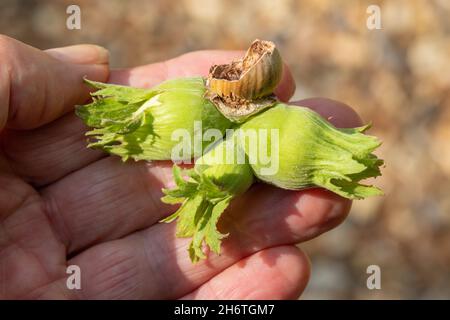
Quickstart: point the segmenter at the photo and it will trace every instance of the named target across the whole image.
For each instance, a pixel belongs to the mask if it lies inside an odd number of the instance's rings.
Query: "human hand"
[[[220,224],[220,231],[231,234],[223,243],[221,256],[211,254],[207,260],[192,265],[186,250],[190,240],[175,238],[175,224],[159,224],[159,220],[174,211],[174,207],[161,203],[161,188],[173,186],[170,162],[122,162],[99,151],[86,148],[85,127],[72,111],[74,105],[88,100],[88,89],[82,82],[83,76],[96,81],[106,81],[108,77],[107,53],[95,46],[76,46],[43,52],[6,37],[0,36],[0,175],[0,298],[113,299],[121,298],[130,299],[280,299],[297,298],[306,286],[311,271],[307,257],[295,244],[315,237],[339,224],[349,212],[351,202],[328,191],[320,189],[288,191],[257,183],[243,196],[236,199],[223,215]],[[110,72],[109,82],[139,87],[150,87],[168,78],[206,74],[210,65],[224,63],[239,56],[241,52],[201,51],[187,54],[165,62]],[[292,103],[312,108],[337,126],[346,127],[360,126],[361,121],[354,111],[341,103],[325,99],[308,99]],[[81,267],[81,290],[69,290],[66,285],[68,264]],[[276,92],[281,100],[288,101],[296,86],[287,70]]]

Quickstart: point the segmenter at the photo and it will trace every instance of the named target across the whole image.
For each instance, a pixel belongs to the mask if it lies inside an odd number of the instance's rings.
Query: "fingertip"
[[[307,240],[333,228],[343,222],[348,215],[352,205],[352,201],[342,197],[330,191],[320,188],[315,188],[298,192],[298,197],[294,207],[296,211],[291,215],[292,217],[301,216],[301,222],[297,219],[298,224],[294,221],[291,221],[291,225],[292,231],[300,236],[302,241]]]
[[[324,98],[316,97],[318,98],[310,98],[292,102],[289,104],[296,105],[310,108],[318,113],[324,118],[330,122],[337,127],[343,128],[347,128],[356,127],[363,125],[363,122],[359,115],[356,112],[356,111],[346,104],[335,100]]]
[[[295,81],[289,67],[285,64],[284,63],[282,75],[280,82],[274,92],[280,101],[284,102],[288,102],[293,95],[294,95],[296,88],[296,86]]]
[[[245,297],[247,299],[298,299],[306,287],[309,281],[311,273],[311,266],[310,261],[306,254],[299,248],[294,245],[286,245],[268,248],[260,251],[236,263],[239,267],[257,271],[257,277],[253,280],[261,290],[251,290]],[[261,283],[261,279],[265,279],[264,284]],[[250,283],[248,287],[253,287]]]
[[[197,289],[182,298],[183,299],[246,299],[255,300],[270,299],[274,300],[289,299],[297,299],[304,290],[310,278],[311,271],[309,259],[300,249],[292,245],[286,245],[284,246],[277,246],[261,250],[248,256],[238,261],[205,283]]]
[[[266,255],[271,256],[276,259],[276,267],[280,278],[284,279],[284,284],[287,289],[284,292],[279,298],[282,299],[298,299],[299,297],[305,289],[311,277],[311,263],[307,255],[298,247],[290,245],[291,246],[284,246],[273,248],[270,250],[266,250]]]

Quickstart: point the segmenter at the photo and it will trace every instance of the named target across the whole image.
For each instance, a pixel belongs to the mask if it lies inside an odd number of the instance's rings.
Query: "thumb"
[[[5,36],[0,35],[0,59],[2,63],[0,70],[0,130],[5,126],[15,129],[32,129],[48,123],[73,109],[73,105],[82,103],[89,98],[89,89],[83,82],[83,77],[98,81],[106,81],[108,76],[108,55],[106,50],[100,47],[92,45],[79,45],[42,51]]]

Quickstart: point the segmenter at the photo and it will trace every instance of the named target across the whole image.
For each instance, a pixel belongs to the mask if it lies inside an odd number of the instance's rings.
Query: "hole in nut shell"
[[[247,52],[243,59],[235,60],[230,64],[218,65],[214,65],[209,69],[210,77],[217,79],[223,79],[231,81],[239,80],[242,75],[253,66],[258,62],[265,53],[272,53],[275,47],[273,43],[268,41],[255,40],[250,47]]]

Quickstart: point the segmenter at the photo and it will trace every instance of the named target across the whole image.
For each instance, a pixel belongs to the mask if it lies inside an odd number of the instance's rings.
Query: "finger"
[[[171,211],[172,207],[162,203],[160,199],[163,195],[161,189],[170,185],[172,177],[171,172],[172,163],[165,161],[161,161],[149,163],[143,162],[130,162],[124,163],[116,157],[107,157],[79,170],[41,190],[41,194],[46,204],[47,211],[52,220],[54,226],[66,247],[69,254],[96,243],[121,237],[133,231],[156,223],[162,215]]]
[[[0,56],[2,60],[2,67],[0,71],[0,95],[2,99],[0,103],[0,128],[5,127],[19,129],[30,129],[35,128],[54,120],[73,108],[75,104],[84,102],[89,96],[88,88],[84,85],[82,80],[84,76],[101,81],[105,81],[108,74],[106,51],[96,46],[97,54],[95,63],[83,64],[75,64],[70,62],[70,57],[59,54],[60,61],[49,54],[5,36],[0,36]],[[89,56],[92,58],[93,47],[88,45]],[[77,49],[78,53],[85,50],[78,46]],[[56,55],[57,49],[52,53]],[[69,47],[66,51],[72,51]]]
[[[37,188],[57,180],[66,174],[106,156],[102,151],[94,149],[86,148],[86,137],[84,134],[88,128],[78,119],[74,113],[69,113],[54,121],[37,129],[29,130],[5,130],[0,137],[0,142],[10,168],[13,172]]]
[[[274,92],[280,101],[284,102],[288,102],[294,94],[296,89],[296,86],[295,81],[291,72],[289,68],[285,63],[284,66],[282,76],[280,82]]]
[[[245,53],[242,51],[208,51],[199,51],[191,52],[170,60],[154,64],[128,69],[118,70],[112,73],[109,82],[137,87],[148,88],[168,79],[193,76],[207,76],[211,65],[230,63],[230,61],[240,58]],[[282,77],[275,91],[275,93],[281,101],[287,101],[291,98],[295,91],[295,82],[288,66],[284,65]]]
[[[222,243],[221,255],[209,254],[208,259],[193,265],[187,251],[190,241],[186,238],[175,238],[175,224],[157,224],[145,230],[134,233],[119,240],[102,243],[88,249],[70,260],[70,264],[78,264],[83,271],[83,294],[88,298],[107,298],[172,299],[186,295],[240,260],[261,250],[282,245],[293,244],[314,237],[338,224],[348,212],[349,206],[335,195],[319,189],[296,192],[282,190],[272,187],[257,185],[249,191],[238,204],[234,204],[221,218],[227,221],[220,226],[220,230],[231,234]]]
[[[56,59],[61,61],[68,62],[75,64],[109,64],[109,54],[107,50],[102,47],[96,45],[86,44],[81,45],[75,45],[63,47],[48,49],[44,51]]]
[[[141,162],[124,164],[116,158],[109,157],[90,165],[62,179],[41,191],[47,203],[50,216],[54,217],[55,226],[68,248],[68,252],[73,252],[102,241],[119,238],[136,230],[151,226],[174,209],[160,202],[162,187],[172,187],[171,162],[157,162],[149,163]],[[357,116],[349,107],[326,100],[329,105],[328,109],[322,108],[322,116],[329,117],[334,121],[340,118],[339,112],[353,112],[353,117]],[[330,192],[331,202],[335,203],[334,198],[338,199],[338,206],[342,201],[346,207],[350,207],[350,201],[336,196]],[[275,202],[269,205],[278,208],[276,201],[283,201],[285,193],[281,193]],[[308,102],[297,102],[302,104],[307,107]],[[356,127],[360,123],[355,121]]]
[[[349,128],[364,125],[359,115],[349,106],[341,102],[330,99],[324,98],[310,98],[292,102],[289,103],[295,105],[307,107],[315,111],[319,114],[337,127],[344,128]]]
[[[244,53],[240,51],[225,51],[213,50],[211,51],[198,51],[187,53],[172,59],[166,61],[127,69],[116,70],[112,72],[109,81],[111,83],[121,84],[134,87],[147,88],[151,87],[165,80],[181,77],[202,76],[207,76],[210,67],[214,64],[223,64],[228,63],[232,60],[241,56]]]
[[[281,246],[260,251],[254,254],[237,262],[214,277],[189,294],[185,295],[182,299],[201,299],[199,300],[212,299],[220,300],[243,299],[257,300],[266,299],[297,299],[305,288],[308,282],[310,274],[310,266],[309,261],[305,254],[299,249],[294,246]]]
[[[42,128],[24,132],[11,131],[4,134],[3,145],[4,151],[9,159],[14,172],[33,184],[39,186],[48,184],[59,179],[68,173],[83,167],[90,163],[103,157],[104,153],[86,148],[86,139],[84,135],[88,128],[73,114],[68,114],[63,118]],[[243,54],[238,51],[199,51],[186,54],[168,61],[134,68],[112,71],[110,77],[109,82],[128,85],[136,87],[151,87],[162,81],[172,78],[197,75],[202,76],[207,75],[210,65],[227,63]],[[280,99],[288,100],[296,89],[289,69],[285,66],[282,79],[276,91]],[[56,53],[54,48],[52,54],[62,59],[61,53]],[[79,59],[79,54],[74,54],[74,59]],[[74,53],[78,53],[79,49],[73,48]]]

